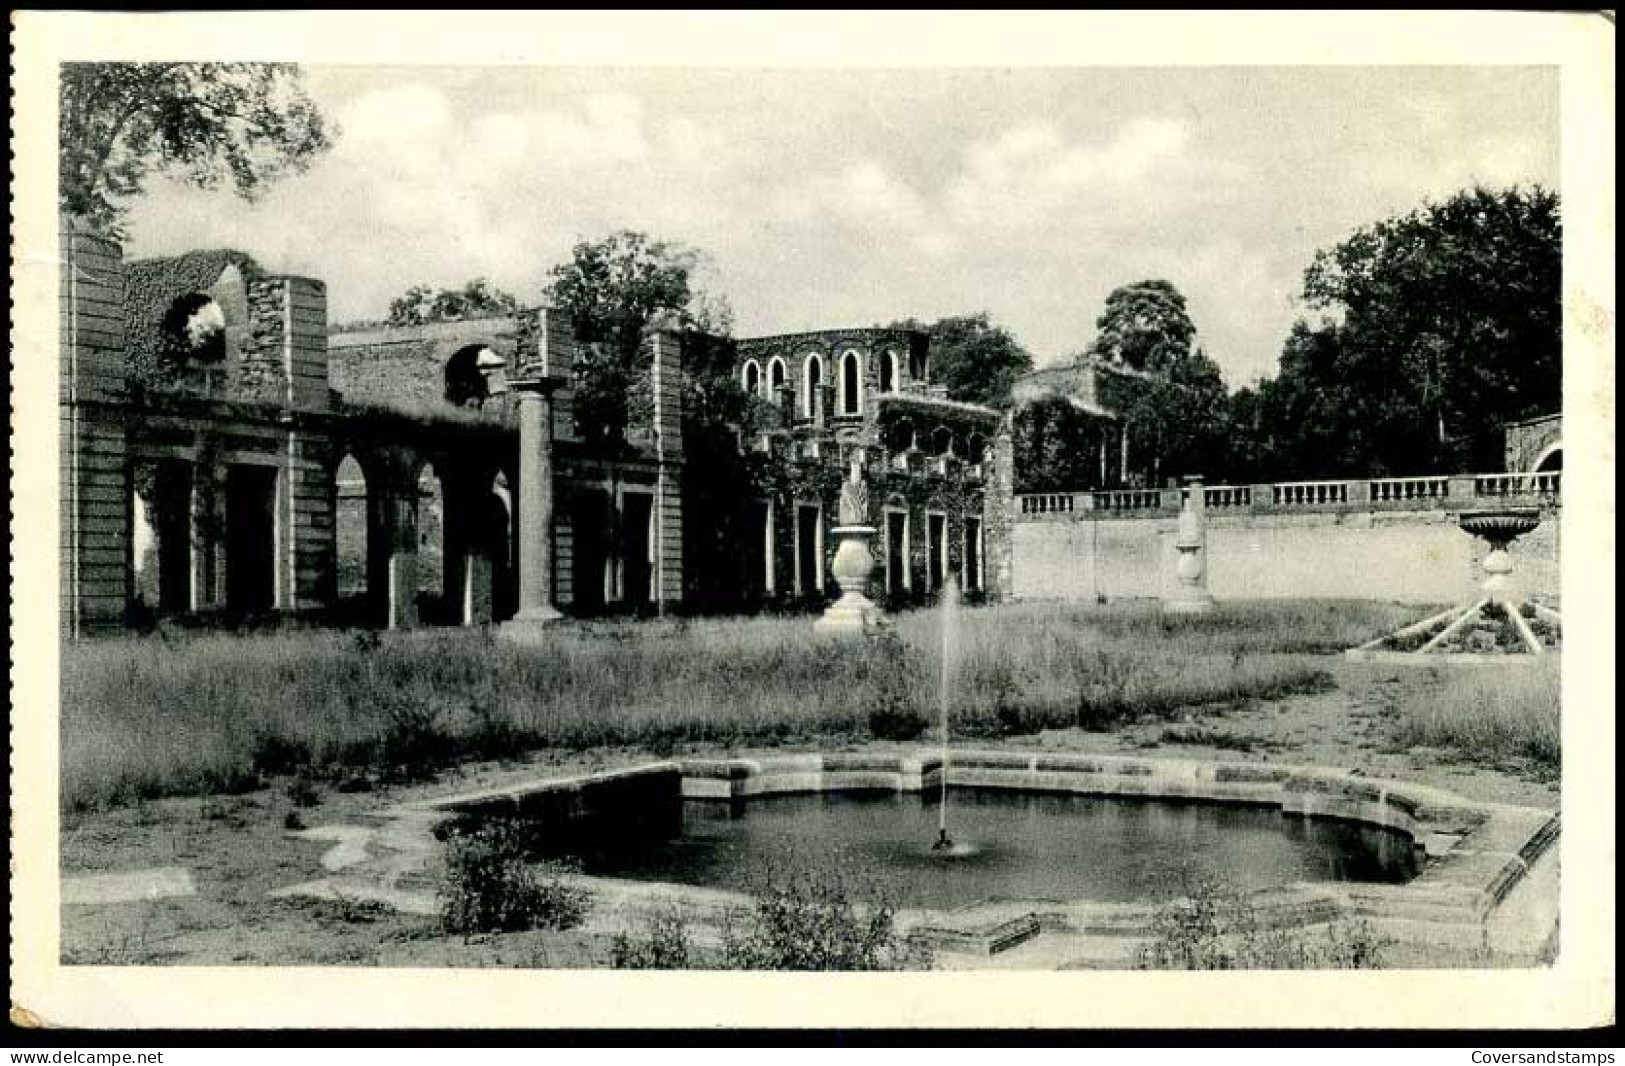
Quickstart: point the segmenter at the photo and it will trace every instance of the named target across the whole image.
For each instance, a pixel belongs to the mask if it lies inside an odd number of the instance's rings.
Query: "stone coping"
[[[1289,814],[1345,820],[1406,834],[1427,855],[1423,870],[1407,884],[1297,883],[1256,890],[1248,896],[1263,926],[1282,928],[1319,925],[1344,917],[1363,917],[1412,937],[1470,947],[1480,941],[1485,920],[1559,837],[1560,819],[1554,811],[1470,801],[1440,789],[1320,767],[1051,752],[950,750],[945,764],[949,786],[1273,807]],[[409,849],[416,855],[434,854],[427,838],[438,822],[459,816],[515,816],[544,794],[582,796],[680,774],[682,799],[745,802],[754,797],[845,791],[916,792],[941,787],[945,765],[939,750],[889,753],[841,752],[677,760],[417,801],[383,813],[386,824],[405,825],[427,846]],[[1148,936],[1158,904],[1073,900],[995,900],[946,910],[904,909],[897,914],[898,929],[937,950],[991,955],[1047,933],[1095,937]],[[729,911],[750,904],[748,895],[730,890],[572,874],[568,879],[592,893],[604,927],[627,928],[638,917],[675,902],[700,927],[718,926]],[[396,861],[363,863],[343,876],[289,887],[276,893],[374,898],[402,909],[433,914],[432,886],[426,862],[402,864],[400,842],[388,846]]]

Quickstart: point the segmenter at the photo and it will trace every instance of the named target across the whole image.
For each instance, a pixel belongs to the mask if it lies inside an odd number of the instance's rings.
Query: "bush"
[[[1260,913],[1249,897],[1224,880],[1183,869],[1172,872],[1170,882],[1179,885],[1179,896],[1160,907],[1154,915],[1151,940],[1140,948],[1136,961],[1142,969],[1227,970],[1380,969],[1384,950],[1393,943],[1364,919],[1335,921],[1320,930],[1263,928]]]
[[[690,965],[691,950],[686,921],[677,907],[673,905],[661,909],[646,917],[639,934],[617,933],[611,945],[611,965],[617,969],[684,969]]]
[[[834,862],[812,869],[782,872],[769,869],[755,879],[753,910],[731,913],[723,930],[723,955],[727,969],[799,971],[865,971],[929,967],[929,958],[896,935],[894,905],[882,897],[872,902],[858,902],[852,885],[839,873],[840,863]]]
[[[446,869],[439,893],[441,924],[447,932],[466,936],[477,933],[508,932],[537,928],[560,930],[576,927],[584,920],[590,900],[585,892],[564,883],[558,875],[564,870],[555,865],[553,877],[541,878],[529,860],[526,832],[520,823],[498,820],[471,830],[454,830],[446,841]]]

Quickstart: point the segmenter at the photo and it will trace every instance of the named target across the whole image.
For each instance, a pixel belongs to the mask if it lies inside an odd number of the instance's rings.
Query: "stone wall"
[[[1510,471],[1531,472],[1548,459],[1554,450],[1561,447],[1562,425],[1561,413],[1510,424],[1505,428],[1505,468]]]
[[[1470,598],[1481,582],[1482,543],[1456,528],[1454,514],[1441,510],[1397,512],[1357,511],[1208,517],[1207,555],[1210,591],[1217,599],[1352,598],[1445,605]],[[1165,596],[1173,588],[1175,518],[1085,518],[1074,515],[1043,521],[1018,521],[1012,531],[1013,593],[1017,598],[1083,600]],[[1551,514],[1541,528],[1513,546],[1518,581],[1528,590],[1554,595],[1558,592],[1557,517]]]

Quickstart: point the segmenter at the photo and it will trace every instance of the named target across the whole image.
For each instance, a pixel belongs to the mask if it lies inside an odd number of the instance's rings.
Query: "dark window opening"
[[[251,613],[269,611],[275,604],[276,574],[276,525],[275,512],[277,468],[258,466],[234,466],[228,469],[226,484],[226,603],[229,611]]]

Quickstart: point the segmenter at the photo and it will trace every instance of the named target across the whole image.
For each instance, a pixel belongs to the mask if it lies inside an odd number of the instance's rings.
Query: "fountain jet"
[[[949,720],[955,651],[957,647],[957,632],[960,596],[956,578],[949,574],[939,594],[939,608],[941,639],[941,668],[939,686],[941,761],[939,772],[940,790],[938,839],[932,846],[932,851],[951,851],[954,847],[947,830],[948,796]]]

